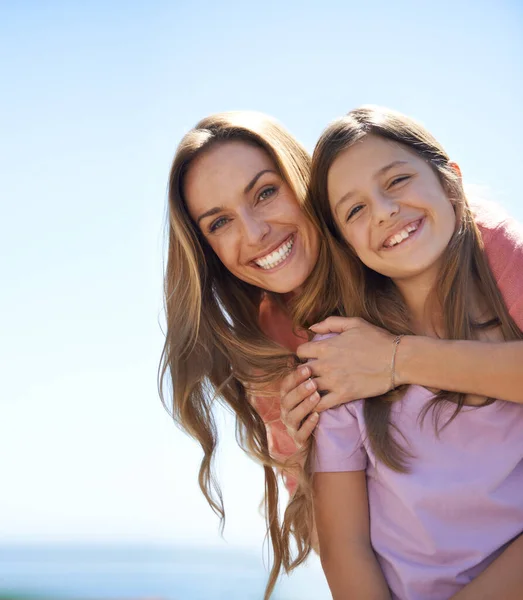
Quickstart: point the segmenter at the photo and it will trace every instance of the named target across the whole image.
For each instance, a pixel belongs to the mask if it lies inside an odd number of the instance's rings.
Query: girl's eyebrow
[[[389,170],[397,166],[408,164],[408,161],[401,161],[397,160],[390,163],[381,168],[375,173],[374,178],[377,178],[384,174]],[[339,210],[340,206],[348,200],[354,195],[355,191],[349,191],[340,198],[335,205],[335,213]]]
[[[397,160],[392,162],[385,166],[381,168],[376,172],[375,177],[382,175],[389,170],[397,166],[401,165],[408,164],[407,161],[401,161]]]

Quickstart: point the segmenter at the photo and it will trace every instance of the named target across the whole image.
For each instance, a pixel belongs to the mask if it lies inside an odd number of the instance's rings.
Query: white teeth
[[[387,247],[393,247],[409,237],[411,233],[417,230],[419,226],[419,222],[415,223],[412,223],[399,232],[392,236],[387,240],[385,241],[384,246]]]
[[[291,251],[294,242],[294,238],[292,238],[283,244],[277,249],[264,257],[261,258],[254,261],[260,267],[267,270],[273,268],[287,258]]]

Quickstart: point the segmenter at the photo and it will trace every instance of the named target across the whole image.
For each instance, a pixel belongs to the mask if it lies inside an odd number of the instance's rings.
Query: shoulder
[[[482,235],[487,254],[495,256],[499,251],[508,250],[514,251],[523,248],[523,226],[508,214],[504,208],[495,203],[487,201],[475,201],[471,203],[471,209],[476,223]]]
[[[292,319],[280,304],[272,298],[269,294],[265,294],[260,304],[258,321],[261,330],[267,337],[294,352],[299,345],[307,341],[306,336],[297,334],[293,329]]]
[[[485,252],[490,268],[509,311],[519,328],[523,330],[523,226],[514,219],[510,217],[502,207],[490,202],[483,202],[471,204],[475,221],[480,231],[483,240]]]
[[[326,410],[320,414],[320,419],[315,431],[315,453],[314,468],[315,472],[330,472],[351,471],[365,469],[367,462],[367,457],[364,447],[363,417],[362,413],[364,400],[360,400]]]

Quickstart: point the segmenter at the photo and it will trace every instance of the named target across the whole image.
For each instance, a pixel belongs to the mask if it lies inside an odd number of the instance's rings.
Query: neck
[[[435,297],[433,297],[436,280],[437,270],[431,270],[411,278],[399,279],[394,280],[395,285],[399,290],[407,306],[410,316],[411,322],[411,326],[415,334],[433,337],[438,337],[442,335],[443,331],[443,317],[440,305],[434,303]]]

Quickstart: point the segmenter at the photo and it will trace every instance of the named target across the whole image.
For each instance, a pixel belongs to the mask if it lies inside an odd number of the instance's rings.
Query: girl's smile
[[[396,228],[394,233],[388,236],[381,246],[382,250],[386,250],[390,251],[399,247],[404,248],[410,245],[406,242],[411,242],[421,230],[425,220],[423,216],[407,223],[407,225],[402,225]]]
[[[368,135],[343,152],[334,161],[328,173],[328,192],[331,209],[341,234],[366,266],[394,280],[408,280],[429,274],[435,277],[440,260],[454,232],[456,219],[453,207],[444,190],[437,175],[426,161],[402,145],[373,135]]]

